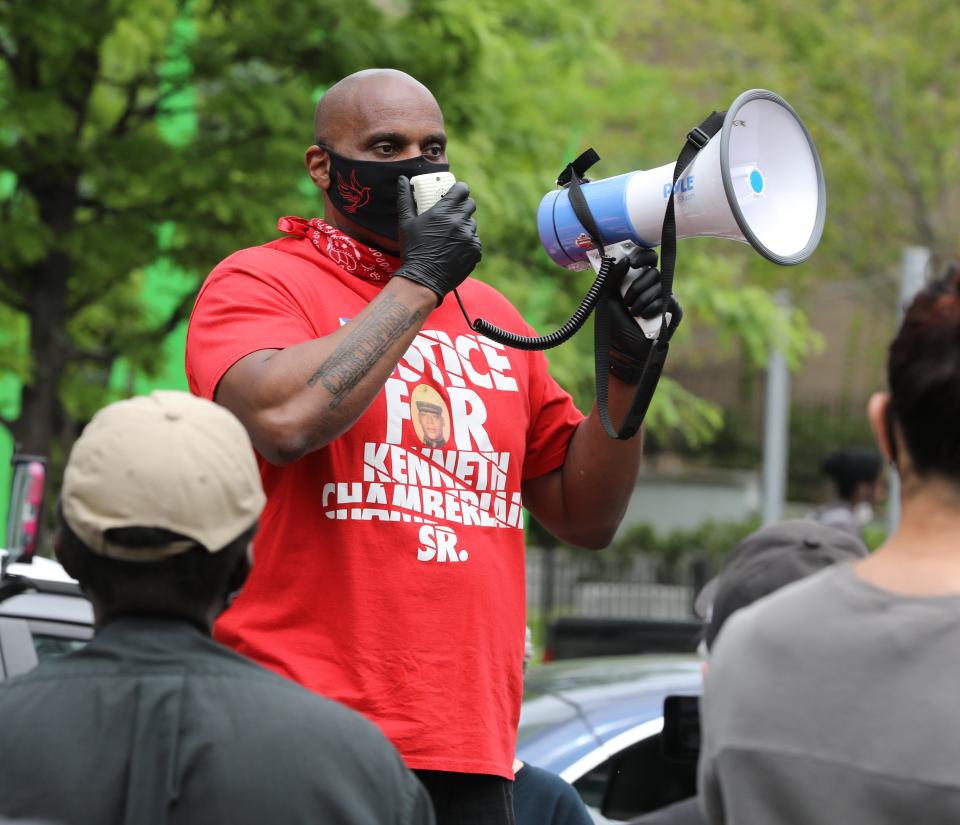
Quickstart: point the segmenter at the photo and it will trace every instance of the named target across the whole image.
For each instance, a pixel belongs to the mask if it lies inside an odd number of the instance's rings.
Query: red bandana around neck
[[[309,238],[318,251],[346,271],[372,282],[383,283],[387,282],[402,263],[400,259],[368,246],[343,233],[319,218],[313,218],[309,220],[294,216],[287,216],[278,219],[278,230],[285,234]]]

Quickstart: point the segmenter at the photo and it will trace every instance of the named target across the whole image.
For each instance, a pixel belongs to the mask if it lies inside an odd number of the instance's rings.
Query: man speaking
[[[439,822],[511,822],[512,765],[521,691],[525,607],[523,506],[561,540],[594,549],[608,545],[622,517],[639,467],[641,438],[620,442],[607,438],[595,410],[585,418],[549,374],[543,354],[510,350],[473,332],[448,293],[457,287],[466,305],[502,327],[533,334],[504,296],[470,275],[482,256],[468,186],[458,182],[435,206],[417,215],[408,178],[448,168],[443,116],[429,89],[401,71],[378,69],[353,74],[331,87],[316,107],[315,143],[306,150],[306,169],[323,196],[324,219],[281,218],[282,239],[236,253],[217,265],[201,289],[189,326],[185,365],[192,390],[231,409],[245,425],[258,452],[268,501],[255,547],[257,564],[246,589],[216,627],[219,639],[263,664],[359,711],[379,725],[431,792]],[[635,391],[630,385],[650,349],[630,315],[656,316],[662,309],[654,253],[641,249],[628,264],[642,271],[624,299],[612,289],[606,299],[615,304],[610,409],[622,416]],[[449,413],[447,437],[431,436],[421,418],[431,406]],[[626,261],[616,271],[618,283],[628,269]]]

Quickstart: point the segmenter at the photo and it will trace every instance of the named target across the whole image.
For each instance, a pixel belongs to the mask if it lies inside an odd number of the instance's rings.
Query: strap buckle
[[[584,175],[588,169],[600,160],[599,156],[593,148],[589,148],[566,166],[557,178],[557,186],[564,187],[569,185],[574,173],[582,183],[588,182]]]
[[[711,138],[711,136],[701,128],[697,126],[688,133],[686,137],[687,141],[695,146],[698,150],[703,148],[708,143]]]

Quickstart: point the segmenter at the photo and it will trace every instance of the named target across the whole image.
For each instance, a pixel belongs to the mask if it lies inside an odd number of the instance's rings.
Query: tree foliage
[[[942,260],[955,256],[960,218],[956,210],[960,148],[956,138],[960,125],[960,6],[947,0],[900,4],[879,0],[802,0],[654,0],[639,17],[624,16],[625,36],[649,45],[637,57],[671,68],[677,90],[693,89],[707,107],[722,108],[740,91],[758,86],[781,93],[800,114],[813,135],[823,161],[828,191],[828,222],[815,266],[799,269],[797,276],[858,277],[872,287],[866,294],[890,299],[903,245],[924,245]]]
[[[476,275],[500,286],[538,328],[554,328],[573,309],[590,280],[586,273],[571,274],[547,261],[536,236],[535,208],[565,162],[593,142],[606,158],[598,175],[663,163],[675,154],[699,101],[671,94],[672,78],[652,61],[638,64],[631,43],[610,44],[605,34],[618,26],[618,4],[601,0],[587,14],[571,0],[413,0],[409,3],[321,1],[283,6],[261,0],[50,0],[39,15],[30,3],[0,1],[0,370],[23,381],[20,402],[4,422],[26,449],[43,455],[68,442],[93,411],[125,388],[111,390],[110,377],[118,358],[140,373],[156,373],[163,359],[161,342],[185,320],[202,277],[230,251],[274,238],[279,214],[317,214],[320,202],[302,170],[302,152],[312,139],[312,106],[323,88],[349,72],[376,64],[408,70],[433,89],[446,115],[454,171],[474,188],[486,256]],[[707,322],[759,360],[780,337],[798,358],[811,340],[801,321],[782,322],[765,290],[744,288],[745,257],[723,257],[692,242],[677,279],[690,323]],[[719,411],[666,380],[649,417],[654,426],[679,428],[694,440],[707,440],[719,424]],[[592,341],[585,333],[552,355],[555,372],[582,402],[591,397]],[[148,276],[160,272],[167,298],[160,302],[143,299]]]

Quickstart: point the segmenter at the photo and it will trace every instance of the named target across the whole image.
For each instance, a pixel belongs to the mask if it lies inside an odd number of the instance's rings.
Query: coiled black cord
[[[455,297],[467,322],[473,330],[497,342],[519,350],[534,351],[551,349],[569,340],[584,324],[595,308],[614,264],[616,258],[604,256],[601,260],[601,265],[594,282],[571,317],[557,330],[545,336],[524,336],[504,330],[480,318],[471,320],[467,313],[458,293],[454,290]]]

